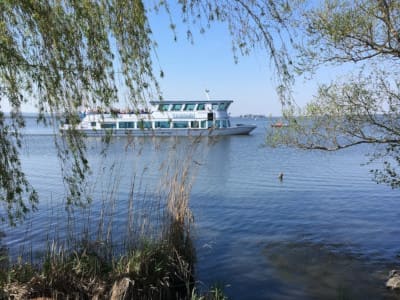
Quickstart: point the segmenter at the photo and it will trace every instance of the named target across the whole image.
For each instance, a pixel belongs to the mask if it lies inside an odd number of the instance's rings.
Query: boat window
[[[222,126],[223,128],[227,128],[228,126],[228,120],[222,120]]]
[[[199,128],[199,121],[191,121],[191,128]]]
[[[195,107],[195,104],[185,104],[184,111],[193,111]]]
[[[227,106],[227,103],[220,103],[218,109],[219,110],[224,111],[222,110],[226,110]]]
[[[205,109],[205,103],[199,103],[197,106],[197,110],[200,111],[204,111]]]
[[[180,111],[182,107],[182,104],[173,104],[172,107],[172,111]]]
[[[134,128],[134,122],[119,122],[119,128]]]
[[[155,124],[155,128],[170,128],[170,122],[166,121],[156,121]]]
[[[227,120],[227,127],[231,127],[231,125],[230,120]]]
[[[214,122],[212,121],[207,121],[208,125],[208,128],[212,128],[214,126]]]
[[[219,107],[218,103],[213,103],[212,106],[212,110],[218,110],[218,105]]]
[[[92,122],[89,124],[93,127],[97,126],[96,125],[96,122]]]
[[[152,122],[150,121],[145,121],[141,120],[139,121],[138,122],[138,128],[143,129],[151,129],[152,127]]]
[[[188,128],[188,122],[184,121],[177,121],[173,122],[173,128]]]
[[[111,129],[116,128],[116,123],[102,123],[101,126],[101,128],[106,129]]]
[[[222,123],[221,125],[221,120],[216,120],[215,123],[215,127],[217,128],[221,128],[222,126],[221,127]]]
[[[200,122],[202,123],[200,124],[201,126],[201,128],[206,128],[206,122],[208,122],[204,120]]]
[[[159,107],[159,111],[168,111],[169,109],[169,104],[160,104]]]

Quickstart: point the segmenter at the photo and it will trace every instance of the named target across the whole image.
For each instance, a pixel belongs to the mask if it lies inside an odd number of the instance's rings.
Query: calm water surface
[[[370,167],[361,165],[369,160],[364,154],[374,149],[362,146],[335,153],[309,152],[285,148],[275,149],[264,147],[265,130],[269,130],[269,120],[246,120],[246,122],[257,123],[258,127],[251,136],[235,136],[224,138],[202,150],[206,154],[197,161],[199,166],[191,194],[191,206],[195,220],[194,235],[198,261],[196,270],[200,288],[219,283],[231,299],[400,299],[399,295],[386,290],[384,284],[389,270],[400,266],[400,191],[374,183],[368,171]],[[52,137],[44,134],[49,132],[31,122],[28,127],[23,156],[23,166],[33,184],[38,190],[42,198],[39,211],[22,226],[14,229],[6,228],[6,237],[2,240],[12,254],[29,247],[39,252],[51,230],[60,234],[57,221],[63,214],[64,188],[61,180],[60,165],[55,154]],[[89,148],[90,158],[96,169],[108,179],[129,168],[139,170],[134,174],[140,174],[143,181],[159,181],[160,174],[157,167],[145,172],[141,171],[145,163],[153,163],[160,159],[160,153],[148,145],[155,141],[141,141],[140,161],[124,149],[126,145],[126,138],[112,142],[111,149],[119,163],[103,165],[97,151],[100,141],[91,142]],[[113,208],[116,216],[113,221],[122,228],[125,222],[124,215],[130,187],[128,179],[118,183],[118,201]],[[96,196],[93,203],[94,211],[103,204]],[[282,182],[277,178],[281,172],[285,175]],[[140,192],[152,193],[144,187]],[[94,190],[95,195],[101,194],[99,190]],[[104,178],[96,177],[100,183]]]

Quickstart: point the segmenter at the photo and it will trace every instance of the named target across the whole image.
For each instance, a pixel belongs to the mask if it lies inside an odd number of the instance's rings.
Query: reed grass
[[[199,165],[206,152],[207,139],[197,138],[189,139],[156,139],[149,143],[143,139],[129,139],[121,156],[117,157],[110,155],[120,143],[113,143],[112,138],[106,149],[101,147],[101,160],[97,162],[98,170],[93,172],[92,188],[85,188],[94,202],[90,205],[77,207],[67,206],[67,221],[65,227],[58,224],[57,229],[65,232],[57,232],[54,239],[49,236],[47,248],[39,259],[20,259],[16,261],[6,255],[0,256],[1,269],[0,274],[0,297],[12,297],[18,299],[37,297],[50,297],[54,299],[108,299],[115,294],[115,286],[124,281],[127,282],[124,299],[225,299],[220,289],[211,290],[201,295],[195,289],[195,267],[196,258],[191,229],[194,219],[189,206],[191,188]],[[121,199],[121,189],[125,191],[125,199]],[[102,203],[97,207],[93,203]],[[92,157],[100,157],[94,153]]]

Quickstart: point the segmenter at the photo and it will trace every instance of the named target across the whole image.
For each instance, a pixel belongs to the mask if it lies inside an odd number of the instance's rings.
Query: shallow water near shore
[[[256,123],[258,127],[250,136],[236,136],[220,138],[216,143],[210,143],[202,156],[194,159],[198,168],[191,194],[190,205],[195,219],[193,232],[197,255],[196,276],[199,288],[218,283],[231,299],[400,299],[400,294],[386,290],[384,283],[390,269],[400,268],[400,191],[373,182],[369,170],[373,166],[360,166],[369,160],[364,154],[374,151],[372,147],[363,146],[332,153],[313,151],[309,152],[285,148],[274,149],[264,146],[265,131],[270,129],[270,120],[254,120],[236,119],[233,123]],[[61,237],[64,224],[58,224],[64,213],[64,189],[51,135],[45,135],[50,131],[36,126],[32,120],[28,125],[23,154],[23,167],[42,199],[39,209],[25,224],[14,229],[6,228],[2,241],[11,255],[28,250],[38,252],[45,247],[46,239],[52,233]],[[99,157],[91,150],[91,159],[96,170],[100,168],[107,179],[129,168],[139,167],[137,157],[125,150],[127,139],[119,139],[112,142],[111,149],[119,163],[103,166]],[[129,180],[122,179],[119,184],[112,222],[116,224],[116,235],[125,233],[126,213],[126,198],[130,191]],[[157,161],[160,155],[153,152],[153,147],[147,146],[154,140],[141,140],[140,166]],[[143,183],[160,181],[157,166],[144,172]],[[95,196],[91,214],[100,209],[103,203]],[[140,192],[151,194],[151,190],[143,188]],[[72,225],[79,228],[81,222],[77,221]],[[282,182],[277,176],[283,172]],[[97,140],[89,149],[96,148]]]

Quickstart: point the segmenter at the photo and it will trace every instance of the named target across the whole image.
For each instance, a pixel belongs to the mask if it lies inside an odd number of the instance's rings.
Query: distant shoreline
[[[253,118],[261,119],[265,119],[269,118],[265,115],[259,114],[243,114],[245,115],[234,116],[232,117],[239,118],[250,118],[255,119]]]

